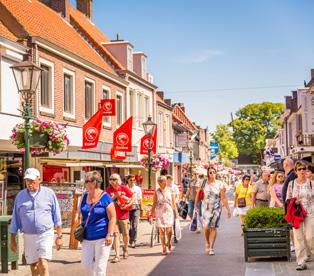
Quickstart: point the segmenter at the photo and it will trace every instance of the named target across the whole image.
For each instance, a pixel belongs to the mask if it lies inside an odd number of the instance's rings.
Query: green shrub
[[[283,209],[275,208],[253,208],[249,210],[248,211],[245,217],[245,227],[248,228],[276,228],[287,227],[287,223],[285,220],[285,214]]]

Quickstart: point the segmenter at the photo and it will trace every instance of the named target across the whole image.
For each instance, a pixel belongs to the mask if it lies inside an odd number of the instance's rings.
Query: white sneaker
[[[295,248],[292,244],[290,247],[290,251],[293,252],[295,252]]]

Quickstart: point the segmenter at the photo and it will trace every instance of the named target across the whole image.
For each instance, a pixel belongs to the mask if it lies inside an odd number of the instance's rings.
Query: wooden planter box
[[[244,228],[244,237],[245,257],[245,261],[248,262],[248,257],[286,257],[289,262],[291,257],[290,250],[290,232],[288,228]]]

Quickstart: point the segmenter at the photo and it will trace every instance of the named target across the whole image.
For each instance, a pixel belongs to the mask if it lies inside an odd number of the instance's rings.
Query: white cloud
[[[184,57],[179,58],[178,61],[181,63],[192,63],[196,64],[203,63],[209,60],[218,56],[224,55],[224,53],[222,51],[210,49],[203,49],[199,50],[185,54]]]

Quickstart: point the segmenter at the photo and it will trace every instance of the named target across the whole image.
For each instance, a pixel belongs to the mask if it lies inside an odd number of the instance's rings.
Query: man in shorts
[[[123,240],[123,257],[124,259],[128,258],[129,231],[129,211],[132,207],[132,206],[136,199],[136,195],[126,186],[122,185],[121,178],[119,174],[112,174],[109,179],[110,185],[106,191],[112,198],[115,205],[117,220],[117,224],[114,231],[114,242],[115,256],[111,262],[116,263],[120,261],[120,255],[119,251],[120,247],[120,233],[122,234]]]
[[[54,238],[54,226],[57,234],[55,242],[58,251],[63,244],[62,239],[62,225],[60,209],[55,193],[51,189],[40,186],[40,174],[38,170],[34,168],[30,168],[25,171],[24,178],[26,184],[26,188],[19,192],[15,200],[12,217],[11,230],[11,250],[15,252],[17,249],[16,236],[19,231],[23,233],[24,241],[24,249],[26,261],[30,266],[32,276],[38,275],[43,276],[49,275],[48,266],[48,262],[52,257],[52,250]]]

